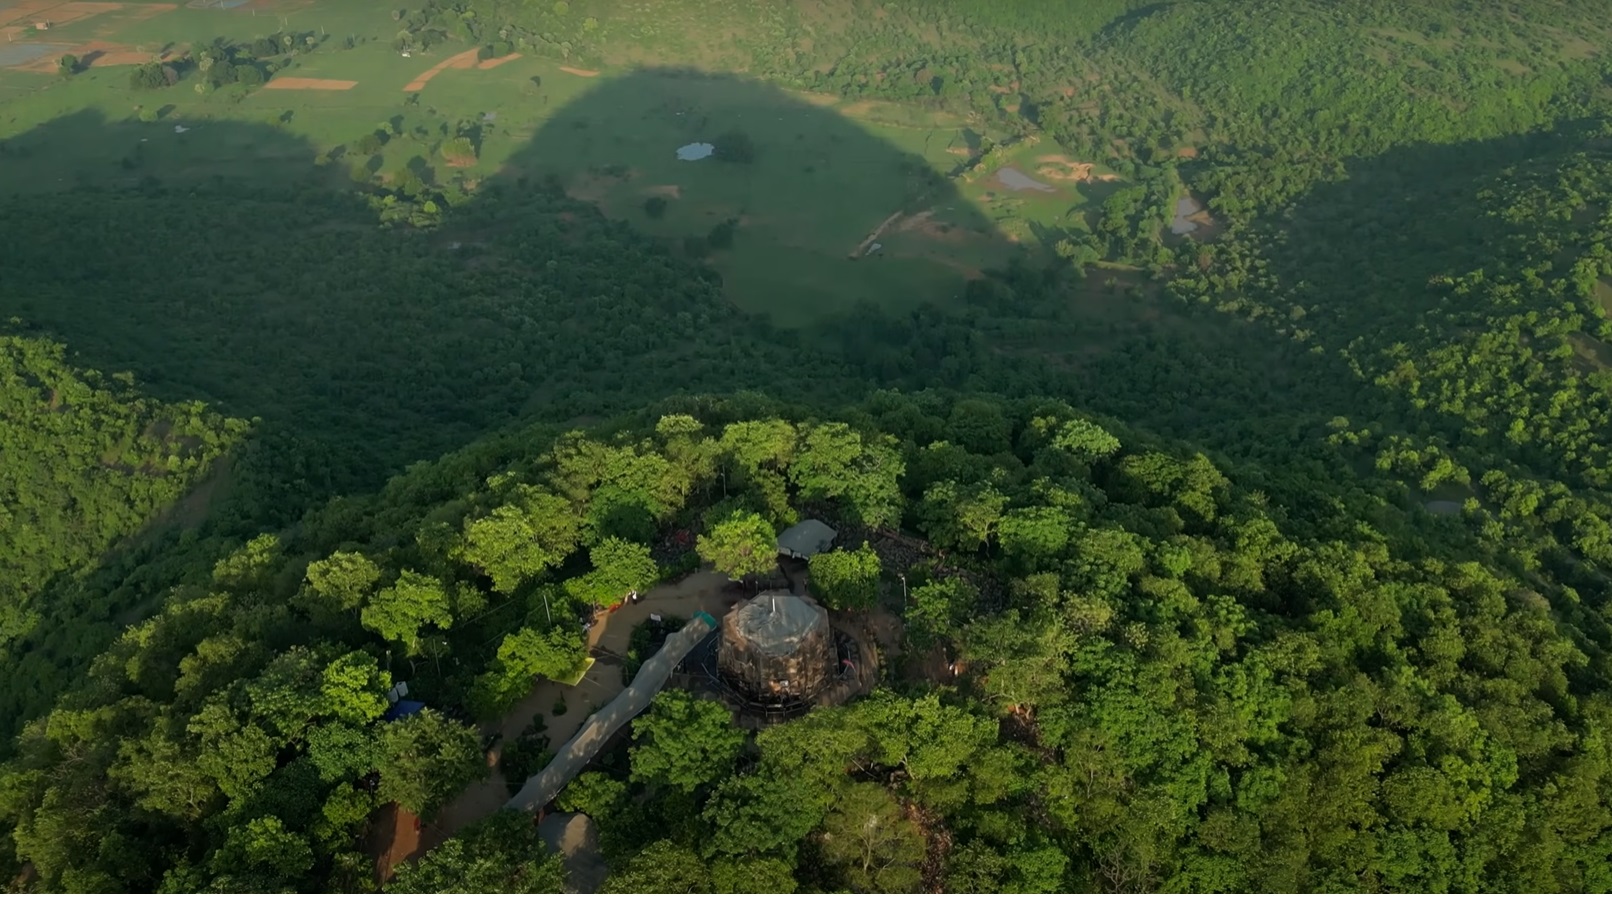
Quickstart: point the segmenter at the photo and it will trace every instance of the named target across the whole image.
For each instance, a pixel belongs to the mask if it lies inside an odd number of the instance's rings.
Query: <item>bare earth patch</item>
[[[952,224],[945,224],[935,220],[933,210],[925,210],[905,218],[896,226],[895,231],[903,233],[912,233],[939,240],[959,240],[967,235],[963,230]]]
[[[645,187],[644,192],[649,195],[659,196],[669,199],[680,199],[680,185],[660,185],[656,186]]]
[[[841,101],[840,97],[833,94],[807,91],[790,91],[792,95],[810,104],[825,107],[832,107]]]
[[[87,67],[98,67],[140,65],[155,60],[156,56],[148,52],[143,52],[130,49],[105,50],[86,60],[86,56],[80,55],[80,60],[85,62]]]
[[[856,259],[864,255],[882,233],[904,215],[903,211],[896,211],[889,216],[866,237],[853,248],[847,255],[852,259]]]
[[[1043,155],[1037,158],[1037,173],[1049,179],[1065,182],[1084,182],[1090,179],[1094,164],[1075,161],[1062,155]]]
[[[576,76],[590,78],[599,76],[600,71],[580,69],[568,66],[563,66],[558,69],[565,73]]]
[[[264,85],[264,89],[343,91],[353,89],[357,81],[291,77],[276,77]]]
[[[377,878],[383,882],[390,879],[394,868],[420,852],[421,830],[420,820],[394,802],[377,810],[370,820],[366,847],[370,856],[374,857]]]
[[[124,6],[119,3],[75,2],[64,3],[47,2],[23,2],[0,12],[0,16],[7,16],[7,22],[12,24],[25,23],[30,25],[40,22],[47,22],[54,28],[76,22],[99,14],[120,10]]]
[[[178,8],[177,4],[165,3],[153,3],[151,4],[143,4],[127,11],[125,15],[135,21],[142,21],[164,13],[170,12]]]
[[[20,0],[22,1],[0,10],[6,24],[30,24],[35,21],[47,19],[54,20],[49,17],[42,17],[37,14],[58,5],[54,0]]]
[[[60,56],[71,53],[78,58],[82,66],[91,68],[113,66],[136,65],[159,60],[168,60],[167,56],[161,57],[151,52],[138,50],[128,44],[100,41],[92,41],[65,49],[58,45],[49,53],[24,64],[15,66],[19,70],[43,73],[56,73]]]
[[[477,65],[478,69],[486,70],[494,68],[522,57],[521,53],[514,53],[504,56],[480,61]]]
[[[1192,159],[1197,157],[1199,153],[1197,148],[1192,146],[1186,146],[1178,150],[1178,157],[1185,159]]]
[[[423,90],[429,81],[443,71],[449,69],[471,69],[476,67],[478,63],[479,49],[472,49],[446,59],[423,73],[403,88],[405,92],[417,92]]]

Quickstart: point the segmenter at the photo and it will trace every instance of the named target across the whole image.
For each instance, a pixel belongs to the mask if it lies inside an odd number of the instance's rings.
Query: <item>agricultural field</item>
[[[737,75],[715,76],[688,67],[587,69],[516,51],[495,56],[451,42],[400,52],[389,39],[394,25],[383,12],[349,3],[133,4],[66,4],[41,12],[40,2],[11,7],[21,51],[0,73],[0,138],[16,152],[0,175],[0,191],[34,191],[158,180],[192,182],[217,176],[301,182],[315,162],[341,168],[321,170],[322,182],[342,185],[354,174],[386,186],[411,171],[427,183],[451,181],[467,192],[488,179],[556,176],[568,193],[716,268],[737,305],[787,326],[808,326],[829,309],[956,300],[963,281],[1031,249],[1047,250],[1070,226],[1086,228],[1091,207],[1126,181],[1104,167],[1072,160],[1053,142],[1035,137],[988,140],[980,121],[900,104],[788,91]],[[262,82],[207,88],[184,78],[163,89],[133,89],[129,74],[143,63],[171,61],[196,43],[295,34],[296,53],[264,60],[274,68]],[[749,147],[741,163],[720,150],[706,161],[680,161],[677,149],[725,136]],[[388,141],[379,150],[360,152],[354,143],[380,126]],[[443,154],[443,143],[462,134],[472,139],[472,156]],[[79,73],[58,75],[58,62],[69,53],[80,60]],[[55,18],[44,31],[24,22],[42,16]]]

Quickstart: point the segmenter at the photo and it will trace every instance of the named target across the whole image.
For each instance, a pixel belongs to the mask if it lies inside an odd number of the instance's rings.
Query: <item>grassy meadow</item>
[[[570,194],[681,249],[725,221],[737,222],[732,244],[698,256],[718,269],[734,302],[786,326],[808,325],[822,313],[862,302],[902,306],[959,298],[961,280],[1006,261],[1022,246],[1050,243],[1049,230],[1074,220],[1111,185],[1045,169],[1058,150],[1051,142],[1012,146],[1012,156],[968,170],[980,157],[978,126],[923,108],[786,91],[738,77],[634,65],[593,72],[529,55],[439,70],[417,91],[404,90],[428,71],[473,48],[447,43],[405,56],[392,47],[389,13],[363,3],[277,3],[253,2],[235,9],[197,9],[133,2],[19,40],[51,43],[53,58],[77,48],[91,65],[71,77],[57,76],[49,60],[0,70],[0,138],[15,154],[0,175],[0,193],[143,181],[194,182],[217,176],[303,181],[313,163],[358,164],[383,181],[404,168],[474,186],[487,179],[555,176]],[[282,30],[315,33],[317,48],[290,58],[265,87],[235,85],[200,91],[188,81],[158,90],[132,89],[129,74],[142,55],[150,59],[219,37],[246,41]],[[675,150],[689,142],[711,142],[724,132],[743,132],[756,149],[753,162],[678,161]],[[476,163],[448,165],[438,151],[442,139],[468,124],[476,126]],[[349,153],[355,138],[389,124],[393,139],[367,159]],[[1000,166],[1013,166],[1047,184],[1048,190],[1012,190],[994,178]],[[281,89],[273,83],[284,79],[352,82],[346,89]],[[147,122],[150,131],[107,133],[109,124]],[[667,201],[665,213],[651,218],[644,203],[655,195]],[[95,49],[111,50],[122,64],[97,63]],[[326,181],[343,182],[345,170],[324,170]]]

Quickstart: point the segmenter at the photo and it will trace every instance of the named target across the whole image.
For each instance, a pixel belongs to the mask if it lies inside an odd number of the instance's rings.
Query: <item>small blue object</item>
[[[391,706],[382,716],[382,721],[392,722],[416,714],[425,708],[425,703],[411,700],[401,700]]]

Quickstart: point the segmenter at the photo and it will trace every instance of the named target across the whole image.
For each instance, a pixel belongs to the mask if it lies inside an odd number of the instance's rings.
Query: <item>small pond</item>
[[[684,145],[676,150],[677,159],[687,161],[697,161],[711,156],[715,149],[711,143],[697,142]]]

